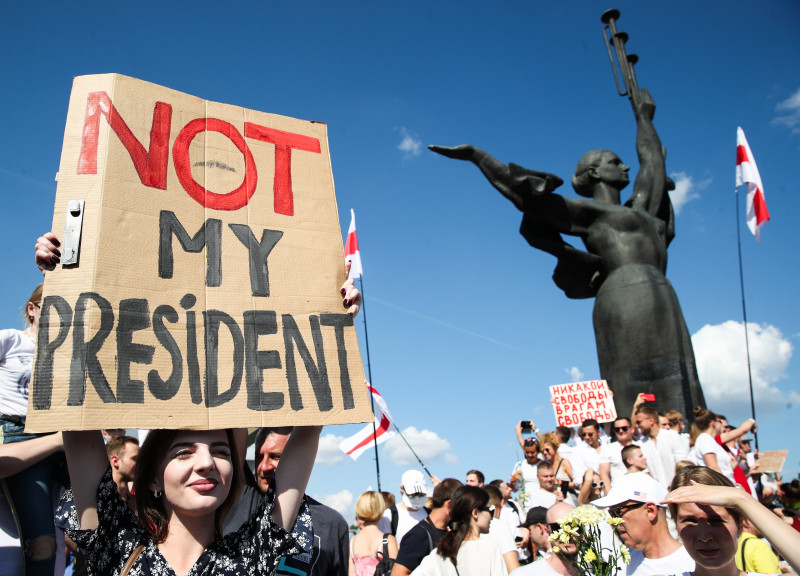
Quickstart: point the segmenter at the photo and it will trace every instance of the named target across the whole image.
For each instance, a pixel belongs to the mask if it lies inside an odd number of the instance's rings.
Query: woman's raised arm
[[[72,485],[79,524],[81,529],[95,529],[98,524],[96,504],[96,496],[99,483],[109,466],[109,462],[102,436],[99,430],[90,431],[67,431],[63,432],[64,447]]]
[[[276,498],[273,513],[273,521],[290,532],[295,524],[301,501],[304,495],[316,456],[322,426],[296,426],[293,431],[287,443],[280,461],[280,465],[275,473]]]

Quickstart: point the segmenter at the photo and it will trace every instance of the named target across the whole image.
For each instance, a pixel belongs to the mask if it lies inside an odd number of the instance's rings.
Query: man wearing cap
[[[419,522],[407,532],[399,549],[391,575],[396,576],[407,576],[418,567],[424,557],[434,550],[438,541],[445,535],[447,525],[450,521],[450,504],[453,494],[462,484],[456,479],[448,478],[443,480],[435,487],[432,497],[432,508],[430,514],[423,520]]]
[[[539,560],[515,570],[511,576],[578,576],[570,561],[578,552],[577,545],[570,540],[567,544],[559,543],[560,552],[551,554],[545,559]],[[561,522],[574,507],[564,502],[559,502],[546,511],[546,521],[549,526]],[[551,531],[548,527],[548,536]]]
[[[391,508],[385,511],[379,527],[384,532],[394,532],[399,547],[405,534],[419,522],[428,516],[428,511],[424,508],[428,495],[428,486],[424,475],[420,471],[412,469],[403,473],[400,486],[401,500],[396,506],[397,516],[396,530],[387,529],[387,522],[390,527],[394,524]]]
[[[626,475],[616,480],[608,495],[593,502],[595,506],[608,509],[611,516],[621,518],[625,521],[615,529],[624,544],[631,549],[631,562],[627,568],[628,576],[672,576],[694,571],[695,563],[682,545],[670,535],[667,523],[666,507],[661,504],[668,492],[666,488],[647,473],[639,472]]]
[[[526,521],[519,525],[520,528],[525,528],[529,531],[531,541],[536,547],[536,551],[534,561],[547,559],[552,553],[552,545],[549,539],[550,531],[548,527],[546,518],[548,509],[542,506],[538,506],[530,509],[527,514]]]

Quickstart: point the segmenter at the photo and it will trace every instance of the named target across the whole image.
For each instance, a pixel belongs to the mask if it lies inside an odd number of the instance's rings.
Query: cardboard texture
[[[580,426],[585,419],[595,419],[599,423],[610,422],[616,419],[617,413],[609,387],[605,380],[593,380],[550,386],[551,401],[558,426]]]
[[[85,201],[78,263],[47,273],[26,430],[38,432],[112,427],[209,429],[246,426],[359,423],[373,418],[353,321],[343,310],[338,290],[346,275],[325,123],[298,120],[208,101],[125,76],[110,74],[76,77],[71,95],[58,180],[52,230],[61,236],[70,200]]]
[[[759,462],[759,465],[752,468],[750,473],[765,473],[769,472],[774,473],[780,473],[782,470],[788,456],[789,450],[775,450],[773,451],[769,451],[761,452],[758,458]]]

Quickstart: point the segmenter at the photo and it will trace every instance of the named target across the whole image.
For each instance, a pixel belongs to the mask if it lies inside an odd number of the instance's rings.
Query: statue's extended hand
[[[637,115],[646,119],[652,121],[654,117],[656,105],[652,97],[647,88],[642,88],[640,93],[642,97],[638,106]]]
[[[470,160],[473,158],[476,148],[470,144],[465,144],[453,147],[449,147],[434,145],[429,145],[428,148],[432,151],[447,157],[455,159]]]

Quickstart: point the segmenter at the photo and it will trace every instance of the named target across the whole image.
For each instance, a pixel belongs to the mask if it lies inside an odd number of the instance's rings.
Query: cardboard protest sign
[[[770,451],[761,452],[758,459],[758,466],[752,468],[750,472],[765,473],[769,472],[776,473],[780,473],[782,470],[788,456],[789,450],[776,450]]]
[[[613,421],[617,416],[616,410],[610,390],[605,380],[593,380],[550,386],[551,401],[558,426],[580,426],[585,419],[594,419],[601,423]]]
[[[62,249],[64,262],[72,257],[78,263],[60,266],[46,276],[27,421],[28,430],[39,432],[110,427],[207,429],[267,425],[356,423],[372,419],[353,319],[344,312],[338,290],[345,277],[343,250],[325,125],[207,101],[128,77],[112,74],[76,77],[70,98],[52,228],[58,236],[68,223]]]

